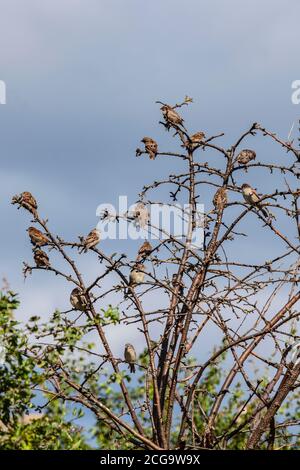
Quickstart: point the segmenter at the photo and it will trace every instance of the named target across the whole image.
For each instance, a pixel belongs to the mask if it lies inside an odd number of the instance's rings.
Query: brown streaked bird
[[[154,160],[157,154],[158,150],[158,146],[157,142],[153,139],[149,137],[145,137],[140,141],[143,142],[145,146],[145,150],[148,154],[150,159],[153,160]]]
[[[213,203],[214,205],[216,210],[219,210],[225,207],[227,203],[227,189],[224,187],[220,187],[216,192],[213,199]]]
[[[188,139],[183,142],[185,143],[180,146],[182,147],[187,147],[191,149],[195,149],[196,148],[203,143],[204,140],[206,136],[204,132],[200,131],[190,136],[190,140],[188,140]]]
[[[72,291],[70,295],[70,302],[72,306],[75,310],[84,311],[86,311],[88,306],[88,302],[86,297],[83,292],[80,288],[76,287]]]
[[[242,185],[242,193],[244,198],[246,202],[253,206],[257,207],[263,214],[266,218],[269,217],[269,212],[263,207],[261,201],[260,203],[260,198],[256,191],[248,184],[246,183]]]
[[[139,260],[146,257],[147,256],[152,252],[153,248],[149,241],[145,241],[141,246],[138,251],[138,254],[137,259]]]
[[[125,345],[124,356],[125,360],[129,365],[129,369],[131,373],[135,373],[135,364],[137,357],[136,352],[132,344],[128,343]]]
[[[184,120],[183,119],[171,106],[167,105],[163,105],[160,109],[161,109],[162,113],[167,124],[181,126],[185,129],[184,125],[183,124]]]
[[[42,250],[40,249],[38,249],[34,251],[34,259],[37,267],[45,268],[50,267],[50,263],[48,255]]]
[[[143,283],[145,275],[144,270],[145,272],[145,268],[143,264],[139,263],[132,268],[132,269],[130,273],[129,280],[129,286],[133,287],[141,283]]]
[[[40,247],[46,245],[50,243],[50,241],[46,235],[39,230],[34,227],[29,227],[27,230],[32,244],[35,246],[39,246]]]
[[[202,143],[206,136],[204,132],[200,131],[198,131],[190,137],[190,141],[191,140],[193,144],[197,144],[198,145]]]
[[[12,204],[19,204],[19,207],[23,207],[34,215],[36,215],[36,211],[38,207],[36,199],[33,196],[30,192],[26,191],[24,192],[23,192],[19,195],[15,195],[12,199]]]
[[[142,202],[138,202],[140,203],[137,203],[133,211],[133,216],[136,221],[141,228],[144,229],[147,225],[149,222],[149,213],[147,208]]]
[[[191,136],[190,138],[191,144],[190,142],[190,147],[193,149],[202,144],[206,136],[204,132],[200,131]]]
[[[92,230],[91,231],[83,242],[83,247],[81,251],[79,252],[87,252],[89,249],[94,247],[100,242],[101,238],[101,232],[97,229],[96,228]]]
[[[238,154],[237,158],[237,162],[244,165],[248,164],[251,160],[255,160],[256,156],[256,152],[252,150],[248,149],[244,149]]]

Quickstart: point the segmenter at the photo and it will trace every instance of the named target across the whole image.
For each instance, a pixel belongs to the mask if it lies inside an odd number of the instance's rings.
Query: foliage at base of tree
[[[106,416],[99,415],[95,425],[92,421],[88,429],[82,427],[75,422],[84,416],[85,411],[82,407],[78,408],[73,404],[72,409],[59,396],[50,398],[44,393],[43,405],[36,405],[38,387],[46,387],[47,368],[37,367],[36,361],[31,359],[26,353],[28,346],[28,334],[24,333],[27,329],[14,319],[14,312],[19,304],[16,294],[10,292],[0,293],[0,449],[29,450],[65,450],[104,449],[118,450],[141,449],[140,443],[132,438],[131,434],[113,428],[113,423],[108,421]],[[216,435],[223,436],[224,448],[237,450],[245,447],[249,428],[238,429],[252,414],[255,403],[245,407],[245,393],[238,381],[217,420]],[[194,413],[195,419],[194,426],[195,432],[186,435],[186,447],[197,448],[197,440],[204,431],[206,418],[223,377],[226,354],[223,354],[215,364],[210,366],[195,394],[193,406],[199,413]],[[122,396],[115,386],[120,378],[107,372],[101,375],[101,380],[90,382],[96,395],[106,397],[105,405],[119,415],[123,412]],[[292,427],[300,418],[300,394],[295,391],[281,408],[279,415],[283,423],[289,419]],[[294,449],[300,447],[300,438],[287,431],[285,426],[277,434],[274,449]],[[130,394],[135,403],[143,402],[145,394],[145,373],[138,376],[137,382],[132,383],[129,375],[125,376]],[[68,367],[73,368],[75,377],[86,377],[87,369],[82,358],[76,358],[73,363],[71,359]],[[151,424],[145,408],[141,406],[137,412],[147,436],[151,439]],[[149,358],[146,349],[139,357],[139,364],[146,369],[149,365]],[[174,426],[171,438],[174,445],[179,431],[179,421]],[[262,446],[263,450],[269,448],[269,431],[265,436]],[[267,379],[261,378],[259,387],[263,390]],[[192,358],[188,365],[193,366],[195,362]],[[231,429],[230,435],[225,431]],[[185,387],[182,385],[182,395]]]
[[[44,381],[43,371],[36,367],[36,361],[25,355],[29,337],[23,333],[21,325],[14,318],[14,312],[17,308],[19,303],[15,294],[11,292],[0,293],[0,434],[0,449],[31,450],[87,449],[86,437],[82,429],[71,421],[75,420],[67,417],[69,413],[66,405],[57,401],[51,401],[41,412],[35,402],[36,395],[35,388]]]

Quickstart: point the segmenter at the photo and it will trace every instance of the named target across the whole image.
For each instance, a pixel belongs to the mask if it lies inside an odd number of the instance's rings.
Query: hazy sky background
[[[31,247],[25,232],[29,219],[27,214],[10,205],[11,196],[28,189],[37,197],[42,216],[47,216],[53,231],[68,239],[87,232],[97,224],[96,207],[103,202],[116,203],[119,195],[127,195],[131,203],[135,202],[142,185],[172,172],[169,159],[157,159],[155,164],[147,159],[135,159],[135,150],[144,134],[156,137],[162,147],[167,148],[168,136],[158,123],[160,116],[155,100],[160,99],[172,103],[179,102],[187,94],[194,98],[194,105],[182,112],[191,131],[204,130],[208,135],[224,131],[227,135],[222,142],[225,147],[254,121],[260,122],[286,139],[293,122],[300,117],[300,107],[291,103],[291,82],[300,78],[299,61],[299,27],[300,5],[298,0],[237,1],[159,0],[53,0],[33,1],[0,0],[0,78],[7,84],[7,105],[0,105],[0,200],[1,220],[0,277],[5,276],[22,301],[21,313],[25,315],[46,314],[56,308],[67,309],[68,304],[63,283],[46,272],[36,273],[24,283],[22,272],[22,260],[31,261]],[[254,180],[249,181],[260,188],[274,189],[275,179]],[[88,256],[81,262],[92,278],[97,269]],[[103,245],[111,254],[119,245],[107,241]],[[136,248],[128,241],[128,252]],[[275,148],[279,159],[285,154]]]

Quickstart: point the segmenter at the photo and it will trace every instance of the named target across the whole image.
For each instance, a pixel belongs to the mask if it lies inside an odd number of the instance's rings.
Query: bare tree
[[[162,125],[179,144],[179,152],[163,151],[153,138],[143,137],[144,149],[137,149],[137,156],[154,160],[168,158],[172,174],[143,187],[139,197],[139,205],[133,213],[113,215],[106,211],[102,218],[117,224],[122,218],[161,235],[150,244],[137,245],[136,256],[132,261],[124,254],[107,254],[102,251],[98,231],[69,242],[53,233],[47,221],[39,213],[35,199],[28,192],[14,197],[13,202],[31,212],[35,229],[30,231],[36,265],[25,265],[25,274],[38,270],[45,270],[62,278],[70,290],[73,309],[55,314],[56,325],[47,330],[47,325],[32,327],[30,343],[24,353],[34,355],[45,371],[45,380],[40,389],[52,399],[66,400],[83,405],[94,412],[97,419],[139,447],[158,450],[173,448],[229,448],[233,437],[242,434],[245,438],[243,448],[273,448],[278,433],[292,434],[291,427],[300,423],[295,419],[277,420],[279,410],[287,396],[297,390],[300,365],[297,356],[297,330],[299,291],[300,215],[298,186],[300,153],[291,142],[285,141],[255,122],[228,147],[220,144],[225,138],[223,132],[207,137],[202,129],[193,135],[187,131],[180,113],[192,100],[187,97],[183,103],[172,106],[161,102]],[[125,325],[134,324],[142,334],[147,352],[147,362],[141,362],[137,357],[124,328],[124,345],[128,343],[125,358],[116,357],[106,334],[116,323]],[[155,204],[163,202],[170,205],[186,203],[189,209],[181,212],[187,228],[182,237],[160,227],[154,227],[148,215]],[[95,392],[95,382],[100,381],[103,369],[108,367],[117,379],[114,386],[120,388],[122,412],[117,412],[106,404],[105,397]],[[78,256],[86,256],[83,251],[92,252],[101,268],[101,274],[88,284],[78,268]],[[233,418],[220,428],[219,424],[238,380],[242,383],[243,396],[233,413]],[[219,361],[226,355],[223,381],[212,394],[206,387],[206,373],[212,367],[220,368]],[[143,383],[143,399],[136,400],[129,387],[126,360]],[[254,150],[243,148],[243,142],[263,140],[272,153],[272,161],[261,160]],[[67,352],[75,355],[84,351],[90,372],[76,376],[76,360],[70,364],[66,360]],[[246,182],[254,176],[259,182],[268,179],[268,187],[275,187],[271,192],[260,194]],[[90,349],[83,344],[84,337],[94,333],[98,339],[96,347]],[[51,258],[54,251],[63,259],[66,270],[56,268]],[[195,246],[193,239],[196,230],[203,230],[203,246]],[[199,201],[205,205],[204,217],[199,217]],[[160,302],[160,308],[152,308],[154,298]],[[112,306],[108,312],[103,308],[109,299]],[[259,377],[267,368],[268,380]],[[171,198],[166,201],[166,188]],[[173,161],[179,164],[177,173]]]

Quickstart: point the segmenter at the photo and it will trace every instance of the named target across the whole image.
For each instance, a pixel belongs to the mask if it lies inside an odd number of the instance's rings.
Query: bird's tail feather
[[[261,212],[263,213],[264,217],[269,218],[270,215],[268,210],[266,208],[260,207]]]
[[[183,123],[183,120],[180,124],[180,125],[186,132],[187,133],[188,132],[186,128]]]

